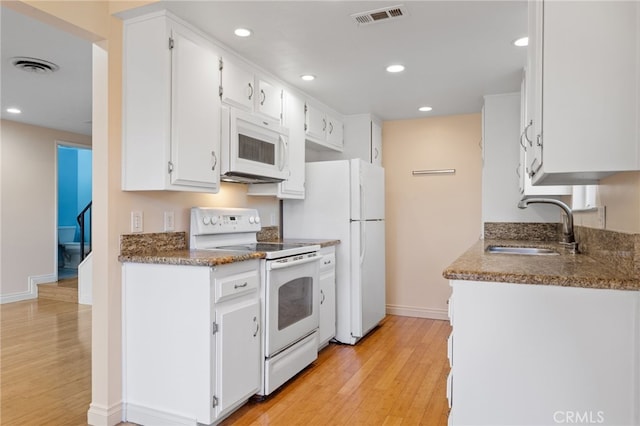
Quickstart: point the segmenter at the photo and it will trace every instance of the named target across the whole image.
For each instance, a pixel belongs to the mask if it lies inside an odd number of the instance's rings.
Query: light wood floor
[[[265,401],[248,403],[225,421],[223,425],[289,425],[296,424],[319,425],[447,425],[448,408],[445,393],[447,375],[449,370],[445,343],[451,328],[447,322],[395,316],[388,316],[379,328],[355,346],[331,344],[320,353],[317,361]],[[91,307],[73,303],[43,299],[0,305],[1,334],[0,399],[0,425],[85,425],[90,400],[91,350]]]
[[[91,398],[91,307],[74,303],[43,299],[25,301],[0,305],[0,345],[0,424],[5,425],[71,425],[86,425],[87,412]]]

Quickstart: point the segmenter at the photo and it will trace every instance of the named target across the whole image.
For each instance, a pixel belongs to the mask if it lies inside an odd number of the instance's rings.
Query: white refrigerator
[[[283,205],[283,238],[305,238],[340,239],[340,244],[336,246],[336,341],[353,345],[376,326],[385,317],[385,233],[384,210],[384,169],[358,159],[307,163],[305,173],[305,200],[284,200]]]

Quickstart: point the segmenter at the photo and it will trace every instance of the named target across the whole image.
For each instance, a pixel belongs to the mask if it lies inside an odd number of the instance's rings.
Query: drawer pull
[[[234,289],[242,288],[247,287],[248,283],[249,282],[245,282],[242,284],[236,284],[234,285]]]

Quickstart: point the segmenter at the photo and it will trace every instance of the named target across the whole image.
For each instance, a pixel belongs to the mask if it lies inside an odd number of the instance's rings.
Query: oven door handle
[[[300,265],[313,262],[320,260],[320,256],[314,255],[313,256],[307,257],[300,259],[291,261],[283,262],[273,261],[275,262],[269,262],[269,269],[272,270],[281,269]]]

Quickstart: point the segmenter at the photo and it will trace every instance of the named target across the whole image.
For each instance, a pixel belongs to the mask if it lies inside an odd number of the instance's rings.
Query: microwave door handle
[[[280,157],[280,166],[278,170],[283,171],[285,167],[285,163],[286,159],[288,156],[288,148],[285,140],[283,135],[278,135],[279,141],[280,142],[282,147]]]

